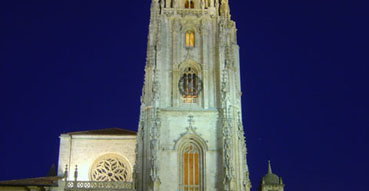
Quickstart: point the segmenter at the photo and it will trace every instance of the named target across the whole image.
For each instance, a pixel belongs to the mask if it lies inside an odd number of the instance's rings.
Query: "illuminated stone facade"
[[[141,100],[141,111],[137,141],[137,157],[135,169],[136,187],[137,191],[185,191],[189,190],[198,191],[230,190],[239,191],[249,191],[251,187],[246,157],[247,152],[242,122],[239,51],[237,43],[235,22],[230,19],[228,0],[152,0],[147,50],[147,61],[145,69],[145,80]]]
[[[130,132],[120,129],[109,129],[62,134],[60,138],[60,150],[58,168],[57,185],[50,184],[52,190],[58,191],[107,190],[168,191],[250,191],[251,186],[246,156],[247,152],[242,121],[239,49],[237,42],[235,22],[230,19],[228,0],[152,0],[147,49],[147,60],[145,68],[145,77],[141,100],[141,110],[137,137],[135,132]]]
[[[132,182],[133,167],[135,163],[136,133],[134,132],[116,128],[106,129],[77,132],[68,133],[60,135],[60,144],[58,170],[58,176],[65,178],[59,181],[59,187],[54,190],[64,190],[64,188],[72,187],[84,188],[88,189],[92,187],[99,187],[98,182]],[[114,183],[109,185],[100,185],[104,190],[115,184],[120,184],[118,183]],[[79,186],[76,185],[75,181],[79,182]]]

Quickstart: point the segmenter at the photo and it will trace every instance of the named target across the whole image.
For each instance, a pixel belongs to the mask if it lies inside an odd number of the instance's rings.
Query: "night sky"
[[[253,191],[257,189],[260,179],[267,171],[267,159],[272,161],[273,172],[283,177],[286,190],[367,191],[369,175],[369,28],[368,4],[364,1],[320,0],[230,0],[232,18],[238,27],[238,41],[240,48],[242,84],[243,120],[247,138],[248,160]],[[149,16],[150,0],[82,0],[9,0],[0,2],[0,170],[0,180],[45,176],[52,163],[58,163],[59,135],[68,132],[116,127],[137,130],[141,91],[143,83]]]

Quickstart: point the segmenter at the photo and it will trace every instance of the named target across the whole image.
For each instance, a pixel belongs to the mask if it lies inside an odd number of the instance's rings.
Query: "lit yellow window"
[[[198,148],[194,145],[191,144],[186,148],[184,153],[183,154],[184,159],[183,162],[183,166],[184,188],[185,191],[199,191],[200,187],[199,180],[199,173],[200,175],[199,168],[199,152]]]
[[[186,38],[185,36],[186,40],[185,38],[186,42],[186,47],[194,47],[195,40],[194,33],[193,31],[189,31],[187,32],[186,33]]]

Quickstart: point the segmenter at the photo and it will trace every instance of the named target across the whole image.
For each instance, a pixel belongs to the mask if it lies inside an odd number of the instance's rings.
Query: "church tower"
[[[247,152],[242,121],[241,100],[239,50],[237,43],[235,22],[231,20],[228,0],[152,0],[147,49],[147,57],[145,69],[145,77],[141,100],[141,111],[137,138],[136,159],[134,178],[136,182],[136,191],[212,191],[216,190],[237,191],[249,191],[251,186],[250,182],[246,156]]]

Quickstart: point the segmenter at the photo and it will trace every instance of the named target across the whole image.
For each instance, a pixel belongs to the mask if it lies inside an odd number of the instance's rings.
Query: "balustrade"
[[[68,181],[67,180],[65,189],[66,191],[85,190],[110,190],[108,191],[114,190],[129,191],[133,191],[134,189],[133,182],[113,182],[93,181]]]

